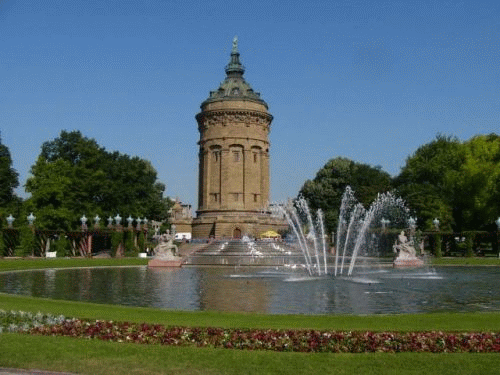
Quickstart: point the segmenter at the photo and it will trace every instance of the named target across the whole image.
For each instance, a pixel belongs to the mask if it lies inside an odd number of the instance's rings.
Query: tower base
[[[270,230],[277,232],[287,231],[288,225],[284,220],[275,217],[267,213],[251,213],[243,212],[239,213],[233,211],[222,214],[220,211],[215,214],[210,212],[198,213],[198,217],[192,221],[192,233],[194,238],[240,238],[246,235],[255,238],[259,238],[260,234]]]

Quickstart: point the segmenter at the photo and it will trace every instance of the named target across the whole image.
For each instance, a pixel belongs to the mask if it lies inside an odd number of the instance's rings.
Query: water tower
[[[243,77],[245,69],[241,63],[237,39],[234,38],[229,62],[225,68],[226,76],[216,91],[211,91],[209,96],[201,105],[201,111],[196,116],[200,134],[199,147],[199,176],[197,217],[193,222],[193,238],[210,237],[240,237],[246,234],[257,237],[260,233],[270,230],[277,230],[287,227],[282,221],[272,216],[269,210],[269,141],[268,137],[273,116],[269,113],[267,103],[252,88]]]

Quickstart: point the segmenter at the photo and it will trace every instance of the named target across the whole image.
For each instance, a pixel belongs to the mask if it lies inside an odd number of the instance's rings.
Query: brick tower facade
[[[268,136],[273,117],[268,111],[268,106],[243,78],[244,68],[240,61],[236,37],[233,42],[229,64],[225,67],[226,77],[217,90],[211,92],[208,98],[201,105],[201,112],[196,115],[200,135],[199,146],[199,176],[197,217],[193,222],[193,237],[240,237],[245,234],[255,236],[267,230],[278,230],[285,227],[283,222],[272,217],[268,210],[269,198],[269,141]]]

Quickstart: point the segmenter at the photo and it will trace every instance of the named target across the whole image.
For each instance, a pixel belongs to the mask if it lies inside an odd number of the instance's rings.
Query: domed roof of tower
[[[260,93],[254,91],[248,82],[247,83],[243,77],[245,70],[244,66],[240,63],[240,54],[238,50],[238,38],[234,37],[229,63],[225,66],[226,77],[219,87],[216,91],[211,91],[209,97],[201,105],[201,107],[210,102],[224,100],[247,100],[256,101],[268,107],[265,101],[260,98]]]

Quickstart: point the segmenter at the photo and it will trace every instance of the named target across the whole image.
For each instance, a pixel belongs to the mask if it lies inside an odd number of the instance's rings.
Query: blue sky
[[[271,201],[279,201],[295,196],[306,179],[311,179],[329,159],[339,156],[380,167],[396,176],[410,154],[440,133],[466,139],[477,134],[500,133],[500,1],[389,0],[385,1],[284,1],[104,0],[0,0],[0,127],[2,143],[9,146],[22,186],[40,152],[41,143],[56,138],[62,130],[79,130],[110,151],[116,150],[150,160],[158,172],[159,179],[167,186],[166,194],[197,206],[197,142],[199,138],[195,117],[201,103],[223,80],[233,37],[237,34],[246,79],[268,104],[274,119],[271,132]]]

